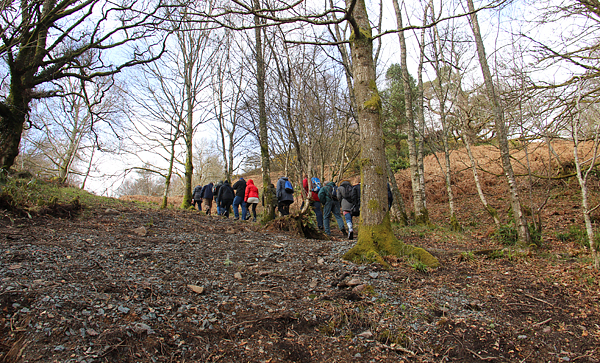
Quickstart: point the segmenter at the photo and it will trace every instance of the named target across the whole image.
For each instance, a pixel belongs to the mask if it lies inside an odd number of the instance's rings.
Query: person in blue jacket
[[[283,216],[289,215],[289,206],[294,202],[293,185],[290,192],[289,188],[286,188],[286,184],[291,185],[288,178],[283,176],[278,179],[276,190],[278,209],[279,211],[282,217]]]

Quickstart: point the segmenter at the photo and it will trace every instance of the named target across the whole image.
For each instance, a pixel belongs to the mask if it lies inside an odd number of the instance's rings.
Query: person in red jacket
[[[247,210],[251,206],[253,217],[253,221],[256,222],[257,218],[256,211],[256,207],[259,202],[259,195],[258,188],[254,184],[253,180],[249,179],[247,182],[244,201],[245,201],[247,205]],[[249,219],[249,214],[247,219]]]

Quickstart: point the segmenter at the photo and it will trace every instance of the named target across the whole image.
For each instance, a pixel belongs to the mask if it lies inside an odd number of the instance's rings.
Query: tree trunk
[[[503,110],[499,100],[495,92],[493,81],[489,68],[481,35],[477,18],[472,0],[467,0],[468,8],[471,13],[470,18],[471,25],[475,40],[479,61],[483,75],[485,85],[488,96],[493,105],[493,113],[494,117],[496,134],[500,150],[502,163],[509,187],[511,203],[515,223],[518,233],[520,241],[528,246],[531,241],[529,233],[528,226],[521,208],[520,200],[514,172],[510,160],[510,153],[507,136]]]
[[[428,216],[422,196],[419,167],[417,153],[418,153],[415,135],[415,121],[413,109],[413,100],[410,82],[410,77],[407,67],[407,49],[404,35],[404,31],[399,31],[398,34],[401,52],[401,66],[407,124],[407,139],[409,155],[411,182],[413,194],[413,201],[415,216],[415,220],[416,224],[429,224]],[[398,29],[402,29],[402,17],[397,0],[393,1],[396,16]]]
[[[347,0],[347,6],[351,12],[350,22],[353,28],[353,32],[350,38],[355,93],[359,123],[361,154],[361,213],[359,221],[358,241],[356,245],[344,255],[345,259],[358,262],[371,261],[386,264],[381,255],[390,254],[396,255],[411,254],[429,266],[438,266],[439,262],[427,252],[399,242],[393,234],[387,204],[387,178],[385,148],[383,136],[381,112],[381,101],[376,85],[375,66],[373,60],[373,38],[364,0],[359,0],[355,3],[351,0]]]
[[[273,212],[274,208],[272,204],[272,198],[268,198],[269,194],[269,185],[271,184],[270,171],[270,161],[268,137],[268,131],[265,96],[265,63],[263,54],[261,21],[259,17],[255,15],[255,51],[257,71],[257,88],[259,112],[259,140],[261,151],[262,172],[263,182],[264,209],[261,221],[264,224],[276,218]],[[256,10],[260,9],[260,5],[259,0],[254,0],[254,6]]]
[[[166,178],[165,179],[165,184],[164,188],[162,201],[159,209],[164,209],[167,207],[168,199],[168,195],[170,187],[175,156],[176,137],[171,141],[171,148],[170,153],[169,164]]]
[[[448,201],[450,216],[450,226],[451,230],[458,231],[462,229],[456,217],[451,177],[452,170],[450,160],[450,152],[448,139],[449,135],[448,125],[446,111],[446,101],[448,97],[448,88],[447,83],[450,82],[452,72],[449,70],[447,76],[442,65],[446,64],[443,54],[441,42],[438,31],[437,24],[433,28],[433,49],[434,55],[433,64],[436,75],[436,79],[434,91],[437,85],[437,94],[439,105],[439,111],[440,121],[442,128],[442,139],[445,165],[442,169],[445,179],[445,183],[447,191]],[[434,8],[432,4],[431,8],[432,22],[436,20]],[[443,83],[446,79],[446,85]]]
[[[600,125],[596,126],[594,134],[593,156],[589,162],[589,166],[585,172],[582,169],[578,154],[579,134],[581,126],[581,107],[580,102],[581,94],[577,95],[576,104],[577,114],[573,130],[573,135],[574,145],[573,149],[577,178],[581,191],[581,195],[582,211],[588,240],[595,267],[596,269],[600,268],[600,261],[596,245],[595,236],[591,218],[592,209],[590,209],[589,203],[587,181],[588,181],[588,177],[595,164],[597,158],[600,134]],[[578,90],[580,94],[582,92]]]
[[[19,146],[27,112],[29,99],[23,94],[28,91],[22,88],[20,82],[15,82],[21,78],[13,75],[11,81],[11,89],[6,101],[0,103],[0,168],[6,172],[14,163],[19,151]]]
[[[416,127],[417,131],[416,135],[417,158],[417,162],[419,173],[419,182],[423,207],[427,210],[426,190],[424,164],[424,143],[425,127],[424,104],[424,95],[423,72],[425,57],[425,34],[426,28],[424,27],[421,32],[421,37],[419,49],[419,61],[417,73],[417,88],[418,92],[417,97],[417,123]],[[426,15],[428,8],[427,6],[424,10],[423,25],[425,26],[427,22]]]
[[[484,193],[483,192],[478,174],[476,161],[473,156],[471,146],[471,140],[467,130],[463,130],[462,138],[465,144],[468,154],[470,161],[476,187],[479,197],[485,209],[490,215],[494,221],[497,229],[501,228],[501,223],[499,219],[497,211],[493,207],[488,204]]]
[[[399,190],[395,176],[390,166],[389,162],[386,163],[388,176],[394,200],[392,204],[391,212],[392,216],[392,222],[400,223],[403,227],[408,225],[408,218],[406,213],[405,204],[403,197]]]
[[[93,159],[95,151],[95,149],[94,145],[92,145],[90,158],[86,172],[83,180],[80,189],[84,190],[85,188],[86,182],[91,172],[91,168],[93,164]]]
[[[191,200],[193,169],[193,120],[192,99],[190,79],[187,74],[186,77],[186,85],[187,109],[184,139],[186,146],[186,157],[184,179],[184,193],[181,208],[188,209],[191,205]]]

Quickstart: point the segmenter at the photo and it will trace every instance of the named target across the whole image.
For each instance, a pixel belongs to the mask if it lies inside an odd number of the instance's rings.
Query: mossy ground
[[[371,226],[367,226],[361,223],[358,234],[358,243],[342,257],[346,260],[358,263],[369,263],[376,262],[388,267],[387,263],[382,257],[392,255],[399,257],[408,257],[421,262],[432,268],[439,267],[440,263],[433,255],[421,248],[406,244],[397,239],[393,232],[388,213],[381,225]]]

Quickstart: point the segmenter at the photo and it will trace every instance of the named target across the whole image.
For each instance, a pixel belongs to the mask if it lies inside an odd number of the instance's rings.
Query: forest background
[[[358,174],[362,167],[359,111],[368,104],[356,105],[356,70],[350,47],[353,41],[351,9],[357,3],[337,4],[235,2],[233,6],[217,2],[167,3],[153,1],[115,6],[99,1],[61,3],[60,8],[32,0],[24,9],[10,2],[3,10],[4,48],[3,106],[14,98],[15,53],[20,39],[29,34],[24,22],[39,15],[39,22],[29,24],[45,29],[43,61],[35,76],[39,79],[29,100],[16,166],[42,177],[51,177],[107,195],[162,195],[164,207],[169,196],[183,195],[181,206],[189,206],[192,186],[227,179],[265,167],[263,145],[268,145],[270,168],[274,174],[289,175],[298,185],[304,173],[335,181]],[[581,193],[581,210],[592,252],[594,248],[593,218],[595,195],[588,190],[590,179],[595,177],[599,128],[597,120],[597,41],[595,35],[600,10],[597,3],[581,0],[570,2],[413,2],[367,2],[365,6],[373,33],[367,37],[374,45],[375,90],[378,88],[389,175],[408,169],[411,191],[403,196],[391,177],[395,198],[394,220],[406,223],[427,223],[427,201],[433,194],[424,185],[429,174],[442,173],[448,211],[444,219],[454,228],[462,228],[456,216],[454,175],[468,167],[473,173],[473,182],[484,209],[499,229],[511,222],[523,241],[535,242],[530,236],[542,230],[539,215],[548,200],[521,209],[517,196],[541,180],[577,178]],[[486,201],[480,174],[506,174],[511,208],[499,212]],[[502,172],[483,169],[470,148],[484,144],[501,165]],[[529,148],[544,148],[547,157],[542,174],[530,165]],[[519,182],[516,186],[510,151],[524,151]],[[553,146],[555,142],[570,143],[574,158],[564,158]],[[453,164],[452,154],[463,149],[469,160]],[[434,155],[438,165],[425,168],[425,156]],[[261,135],[261,120],[266,119],[266,131]],[[2,150],[10,143],[4,137]]]

